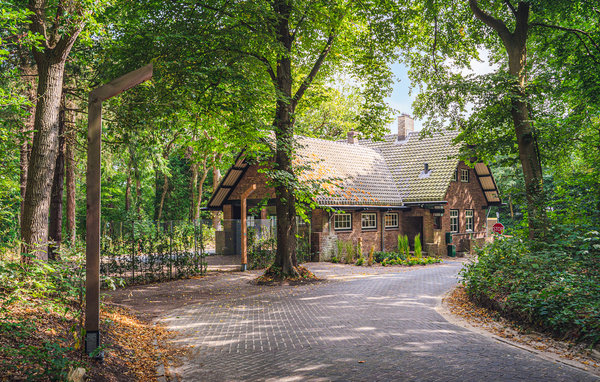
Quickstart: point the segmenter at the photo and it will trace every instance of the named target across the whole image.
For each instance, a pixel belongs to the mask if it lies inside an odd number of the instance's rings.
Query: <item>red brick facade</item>
[[[312,212],[312,230],[311,239],[313,252],[322,260],[330,257],[336,240],[351,241],[355,244],[362,238],[363,254],[367,255],[371,247],[376,251],[391,251],[397,247],[397,238],[399,234],[407,234],[411,242],[416,234],[420,232],[423,250],[430,254],[445,255],[447,251],[445,233],[450,231],[451,210],[458,210],[458,231],[453,236],[457,251],[468,251],[470,232],[466,232],[466,210],[473,210],[473,233],[485,232],[487,203],[474,170],[461,162],[458,166],[458,180],[450,182],[445,199],[446,204],[441,201],[437,205],[426,202],[422,204],[407,203],[405,207],[386,210],[382,208],[365,209],[359,211],[349,206],[346,211],[352,215],[352,228],[347,230],[335,230],[333,213],[317,209]],[[239,200],[243,191],[256,183],[257,189],[251,194],[250,199],[271,199],[275,197],[273,189],[266,186],[267,177],[258,171],[258,165],[250,166],[229,197],[229,201]],[[376,217],[376,228],[362,229],[361,218],[363,213],[374,213]],[[398,213],[398,227],[385,228],[383,216],[387,213]],[[225,220],[233,217],[231,204],[223,206]],[[462,169],[468,172],[468,182],[461,181]],[[441,212],[443,206],[443,216],[437,217],[433,215]],[[436,220],[440,225],[436,227]]]

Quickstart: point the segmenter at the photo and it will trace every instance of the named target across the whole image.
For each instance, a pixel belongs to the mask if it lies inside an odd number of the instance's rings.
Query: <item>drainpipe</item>
[[[385,238],[384,236],[385,228],[384,224],[386,223],[384,221],[385,213],[387,213],[382,210],[380,213],[381,219],[380,217],[381,223],[381,251],[384,252],[385,250],[384,243],[385,245]]]

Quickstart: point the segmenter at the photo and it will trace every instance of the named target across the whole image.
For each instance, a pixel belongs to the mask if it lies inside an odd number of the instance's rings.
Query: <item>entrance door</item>
[[[409,240],[410,249],[414,251],[414,239],[418,233],[420,236],[420,240],[423,245],[423,217],[403,217],[403,222],[402,226],[403,234],[407,235]]]

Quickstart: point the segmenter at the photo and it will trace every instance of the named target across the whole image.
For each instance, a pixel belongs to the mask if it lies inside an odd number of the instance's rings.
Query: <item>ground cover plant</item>
[[[69,253],[63,253],[60,261],[45,262],[34,259],[29,263],[4,259],[0,261],[0,380],[10,380],[49,381],[66,380],[69,372],[81,368],[85,369],[87,377],[96,380],[128,381],[133,380],[147,381],[155,379],[159,351],[167,357],[177,352],[165,343],[169,335],[163,328],[141,321],[125,310],[103,305],[101,313],[101,329],[103,336],[104,363],[100,364],[86,356],[83,351],[84,293],[84,272],[82,251]],[[152,344],[156,338],[160,343],[157,348]]]
[[[545,243],[530,242],[519,236],[505,237],[495,241],[491,244],[478,250],[478,261],[466,266],[462,271],[463,283],[468,296],[479,304],[494,308],[506,316],[549,332],[560,338],[573,339],[596,345],[600,342],[600,237],[598,231],[561,226],[553,229],[551,234],[554,239]]]

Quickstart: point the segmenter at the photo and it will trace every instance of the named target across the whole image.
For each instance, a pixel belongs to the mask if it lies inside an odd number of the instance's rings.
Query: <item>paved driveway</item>
[[[176,340],[194,346],[190,360],[174,371],[188,381],[231,381],[235,380],[270,381],[560,381],[599,381],[597,377],[574,368],[542,359],[530,353],[493,340],[449,323],[434,309],[443,294],[456,284],[460,262],[444,265],[391,273],[363,276],[359,274],[342,281],[274,289],[261,294],[243,298],[233,298],[180,308],[163,317],[162,321],[182,335]],[[319,275],[317,265],[313,271]]]

